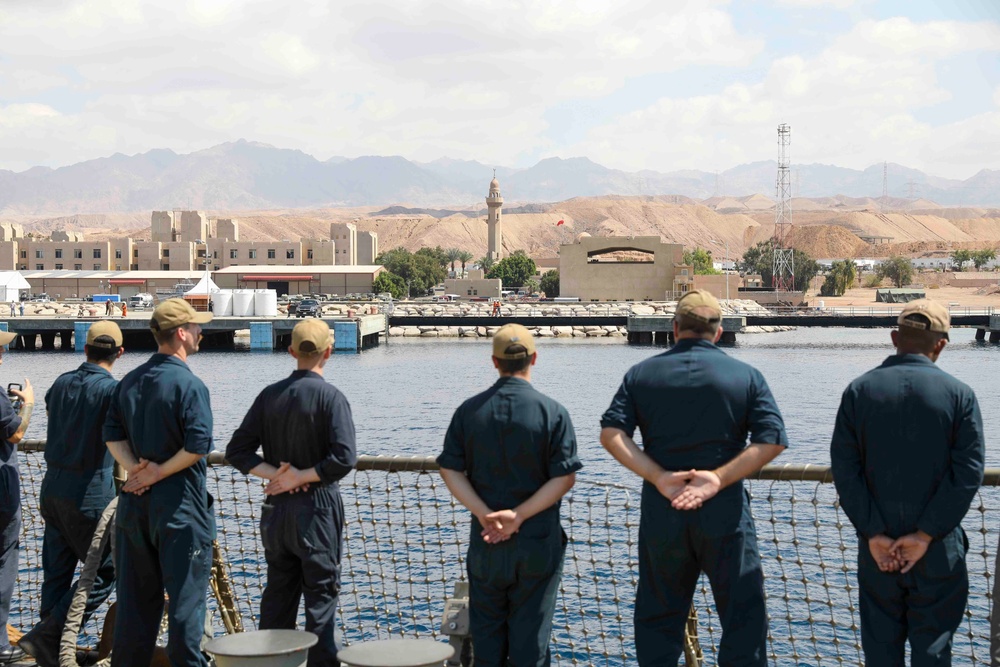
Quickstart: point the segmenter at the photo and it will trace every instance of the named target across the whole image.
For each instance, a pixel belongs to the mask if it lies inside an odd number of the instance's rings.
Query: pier
[[[90,325],[103,318],[18,317],[0,321],[0,329],[20,334],[11,344],[11,348],[31,351],[61,349],[82,351]],[[237,331],[250,331],[250,350],[284,350],[290,345],[292,328],[302,320],[295,318],[217,317],[202,326],[204,338],[201,346],[206,349],[234,349]],[[381,313],[342,317],[322,318],[330,327],[334,335],[334,350],[346,352],[358,351],[377,344],[388,329],[387,317]],[[155,349],[155,342],[150,331],[148,318],[128,317],[124,318],[112,318],[122,331],[124,347],[134,349]]]

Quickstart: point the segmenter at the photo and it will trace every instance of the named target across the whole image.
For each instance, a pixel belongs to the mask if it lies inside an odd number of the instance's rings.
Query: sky
[[[886,161],[961,180],[983,169],[1000,169],[1000,3],[995,0],[416,0],[295,0],[2,0],[0,14],[0,169],[22,171],[35,166],[57,167],[117,153],[134,154],[164,147],[184,154],[241,138],[305,152],[317,158],[398,155],[423,163],[441,158],[475,160],[492,166],[527,167],[546,157],[587,157],[607,167],[629,171],[722,170],[744,163],[778,158],[777,125],[791,125],[790,162],[831,164],[860,169]]]

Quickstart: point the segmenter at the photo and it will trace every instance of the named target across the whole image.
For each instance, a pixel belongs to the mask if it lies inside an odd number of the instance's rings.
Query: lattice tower
[[[883,162],[883,177],[882,188],[881,207],[883,213],[888,209],[888,189],[887,166],[887,162]]]
[[[779,157],[776,184],[776,214],[773,241],[773,283],[776,291],[794,291],[794,264],[793,251],[788,245],[788,237],[792,226],[791,205],[791,177],[788,150],[790,143],[790,126],[782,123],[778,128]]]

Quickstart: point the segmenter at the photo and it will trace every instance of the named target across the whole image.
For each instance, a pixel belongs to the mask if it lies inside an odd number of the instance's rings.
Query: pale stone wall
[[[77,231],[58,230],[51,233],[50,240],[54,242],[81,242],[85,240],[83,232]]]
[[[133,270],[133,267],[137,268],[137,258],[134,253],[134,243],[131,238],[119,238],[110,241],[110,254],[109,265],[111,270],[120,270],[122,271]]]
[[[657,236],[637,237],[587,237],[579,238],[576,243],[560,246],[560,297],[578,297],[584,301],[634,301],[659,299],[674,288],[675,266],[682,262],[683,245],[663,243]],[[630,250],[647,252],[653,255],[653,262],[590,262],[592,253],[608,252],[614,250]]]
[[[162,249],[163,243],[154,241],[149,242],[137,242],[134,249],[138,252],[135,264],[138,264],[138,270],[145,271],[160,270],[164,270],[164,262],[162,262]]]
[[[0,271],[6,271],[17,270],[21,267],[18,263],[18,255],[19,247],[18,242],[11,240],[0,241]]]
[[[330,239],[336,244],[335,253],[335,263],[339,265],[358,265],[357,243],[358,245],[356,225],[350,223],[331,223]]]
[[[239,242],[239,221],[236,219],[224,218],[216,219],[216,229],[213,237],[224,240],[234,242]]]
[[[706,290],[713,294],[717,299],[738,298],[738,291],[742,284],[742,278],[737,274],[725,274],[721,275],[694,275],[693,288]],[[728,281],[728,292],[729,296],[727,298],[727,279]]]
[[[76,270],[80,271],[109,270],[111,266],[111,242],[103,241],[77,242],[61,242],[45,240],[32,241],[22,240],[18,245],[19,264],[27,270]]]
[[[357,242],[357,264],[362,265],[371,265],[375,264],[375,259],[379,253],[377,232],[361,231],[356,234]]]
[[[460,297],[465,299],[475,297],[498,298],[501,296],[502,282],[500,279],[469,278],[467,279],[447,279],[444,281],[445,289],[445,294],[456,294]]]
[[[303,250],[304,256],[302,262],[303,265],[327,266],[332,266],[336,264],[335,251],[336,247],[334,241],[323,239],[309,239],[303,241]]]
[[[209,231],[208,222],[203,212],[197,211],[180,211],[180,221],[177,226],[179,229],[178,241],[189,242],[194,242],[198,240],[206,241],[209,237]]]
[[[174,216],[172,211],[153,211],[151,218],[151,242],[171,242],[175,240],[175,225]]]

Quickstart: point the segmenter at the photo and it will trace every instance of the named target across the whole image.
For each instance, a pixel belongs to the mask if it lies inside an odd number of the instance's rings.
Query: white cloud
[[[774,126],[783,120],[794,124],[794,158],[845,162],[926,160],[942,154],[941,130],[914,119],[916,110],[951,101],[934,68],[940,59],[970,51],[996,52],[1000,45],[1000,23],[916,22],[906,18],[860,22],[812,56],[782,53],[765,61],[766,35],[746,33],[735,23],[726,0],[647,3],[636,0],[609,3],[598,0],[386,0],[333,4],[323,0],[300,0],[294,12],[272,0],[71,0],[60,4],[30,3],[0,12],[0,33],[5,35],[0,80],[7,106],[0,109],[0,168],[24,169],[35,164],[61,165],[118,151],[132,153],[165,146],[184,153],[241,137],[305,151],[322,158],[332,155],[398,154],[423,161],[445,156],[514,165],[541,155],[584,155],[621,169],[724,168],[746,160],[772,158]],[[554,143],[564,129],[547,126],[551,109],[587,104],[583,121],[597,126],[571,129],[575,144]],[[690,88],[668,87],[655,103],[633,82],[688,78],[687,68],[711,72]],[[960,131],[969,148],[957,152],[965,160],[977,152],[973,136],[993,118],[972,112]],[[997,152],[975,158],[996,165]],[[843,7],[843,0],[830,0],[825,6]],[[813,6],[819,0],[787,0]]]
[[[834,9],[845,10],[850,8],[858,4],[857,0],[776,0],[776,4],[780,6],[788,6],[800,8],[808,8],[813,9],[818,8],[829,7]]]
[[[604,125],[591,130],[587,138],[573,147],[571,151],[622,169],[725,168],[746,160],[775,159],[775,126],[784,121],[793,125],[792,160],[799,162],[822,162],[860,168],[887,159],[937,173],[943,168],[966,177],[984,166],[1000,167],[1000,156],[995,145],[996,127],[988,129],[998,114],[985,114],[937,128],[916,118],[921,109],[950,102],[952,95],[938,80],[935,67],[939,59],[965,51],[1000,51],[1000,26],[992,24],[931,23],[920,25],[893,19],[879,23],[863,22],[814,57],[791,56],[775,59],[765,77],[757,83],[731,85],[719,93],[695,97],[666,97],[644,109],[625,114]],[[920,37],[936,42],[929,46],[921,42]],[[1000,105],[1000,91],[993,96]]]

